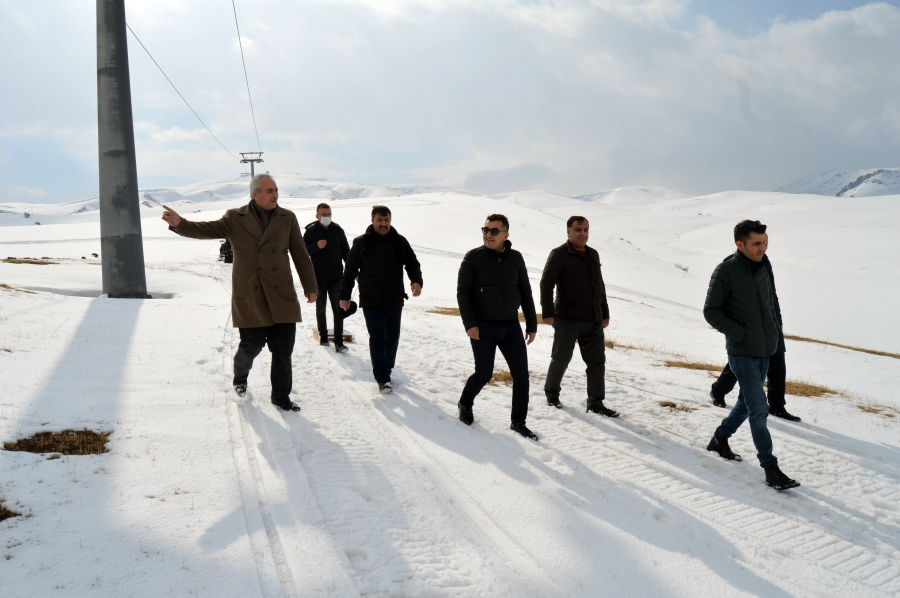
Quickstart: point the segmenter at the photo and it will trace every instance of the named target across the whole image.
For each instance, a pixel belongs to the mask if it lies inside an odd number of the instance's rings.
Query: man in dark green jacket
[[[776,352],[781,334],[772,297],[768,272],[762,262],[768,243],[767,227],[758,221],[743,220],[734,227],[734,238],[737,250],[733,259],[722,262],[715,269],[710,282],[704,307],[704,316],[708,323],[726,336],[726,346],[729,364],[740,385],[740,392],[735,406],[717,429],[707,448],[730,460],[742,460],[730,448],[728,440],[749,417],[751,433],[761,466],[765,471],[767,484],[779,490],[796,487],[799,483],[789,478],[779,469],[767,423],[768,411],[764,383],[769,367],[769,357]]]
[[[550,363],[544,388],[548,404],[557,408],[562,408],[559,398],[562,380],[577,343],[586,366],[587,388],[587,410],[610,417],[617,417],[619,413],[604,406],[605,392],[605,360],[604,329],[609,325],[610,315],[598,252],[587,246],[589,235],[589,222],[584,216],[571,216],[567,222],[567,242],[551,251],[546,262],[540,283],[542,322],[553,326],[555,332]]]
[[[525,437],[537,440],[537,436],[525,426],[529,397],[529,378],[526,343],[518,318],[520,305],[525,316],[527,345],[535,339],[537,328],[537,318],[526,266],[522,254],[510,248],[508,219],[500,214],[490,214],[482,230],[483,245],[466,253],[458,274],[457,300],[463,324],[471,343],[475,362],[475,372],[467,381],[458,404],[460,421],[470,426],[474,421],[472,410],[474,399],[492,378],[495,354],[498,347],[506,360],[513,380],[513,396],[510,428]]]

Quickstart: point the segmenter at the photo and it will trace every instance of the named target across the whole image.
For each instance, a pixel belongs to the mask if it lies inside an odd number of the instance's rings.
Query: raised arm
[[[169,229],[179,235],[190,238],[199,239],[221,239],[228,238],[229,226],[229,220],[226,213],[222,218],[213,221],[193,222],[183,218],[172,209],[164,205],[164,210],[162,215],[162,219],[169,224]]]

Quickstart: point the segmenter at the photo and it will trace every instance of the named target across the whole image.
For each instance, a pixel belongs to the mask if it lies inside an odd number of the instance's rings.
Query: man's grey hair
[[[261,181],[264,179],[268,179],[274,182],[274,178],[270,175],[266,173],[261,173],[254,175],[250,182],[250,191],[251,195],[254,193],[261,191]]]

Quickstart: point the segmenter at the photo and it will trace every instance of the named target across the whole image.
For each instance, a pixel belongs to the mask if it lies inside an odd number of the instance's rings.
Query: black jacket
[[[479,320],[492,321],[502,321],[518,319],[520,305],[525,316],[526,332],[537,332],[537,320],[531,287],[524,259],[520,252],[511,249],[511,243],[506,240],[503,252],[499,253],[482,246],[467,252],[459,269],[457,291],[457,299],[463,324],[466,330],[477,326]]]
[[[410,281],[423,286],[421,267],[409,242],[392,227],[387,235],[382,236],[376,233],[370,224],[365,234],[355,238],[346,260],[346,264],[342,279],[340,295],[341,300],[350,300],[357,276],[359,277],[360,307],[382,309],[402,308],[407,297],[403,277],[404,266]]]
[[[609,310],[598,252],[590,247],[586,247],[587,261],[576,251],[569,241],[550,251],[540,282],[540,301],[543,318],[559,318],[567,320],[587,322],[597,322],[610,318]],[[554,287],[556,291],[556,299],[554,303]]]
[[[350,249],[345,232],[339,225],[333,222],[326,230],[317,220],[306,226],[303,238],[314,267],[317,280],[327,281],[341,279],[343,272],[343,262],[347,259]],[[319,249],[317,243],[321,240],[327,240],[325,248]]]
[[[724,261],[716,267],[711,278],[704,307],[704,316],[708,323],[726,336],[726,347],[729,355],[767,358],[776,352],[781,338],[781,328],[776,315],[769,269],[761,265],[757,266],[737,250],[732,258]]]
[[[768,273],[771,292],[775,313],[776,319],[778,323],[780,331],[780,335],[778,347],[775,353],[786,353],[786,348],[783,333],[783,325],[782,314],[780,309],[780,305],[776,290],[772,264],[768,256],[764,254],[762,262]],[[730,254],[722,261],[728,261],[734,259],[734,254]]]

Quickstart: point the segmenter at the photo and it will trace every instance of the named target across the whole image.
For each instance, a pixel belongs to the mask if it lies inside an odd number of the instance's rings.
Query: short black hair
[[[323,202],[324,203],[320,203],[316,206],[316,210],[317,214],[320,209],[326,209],[330,210],[331,208],[328,204]]]
[[[376,205],[372,207],[371,218],[374,219],[376,215],[385,216],[391,216],[391,211],[387,206],[381,205]]]
[[[509,222],[506,216],[501,214],[491,214],[486,217],[486,222],[494,221],[498,221],[502,223],[504,227],[504,231],[507,232],[509,231]]]
[[[734,238],[735,242],[739,241],[745,243],[750,237],[751,232],[759,234],[763,234],[766,232],[767,226],[758,220],[743,220],[734,226]]]
[[[573,223],[578,222],[588,222],[587,218],[583,216],[573,215],[568,218],[567,223],[567,229],[572,227]]]

